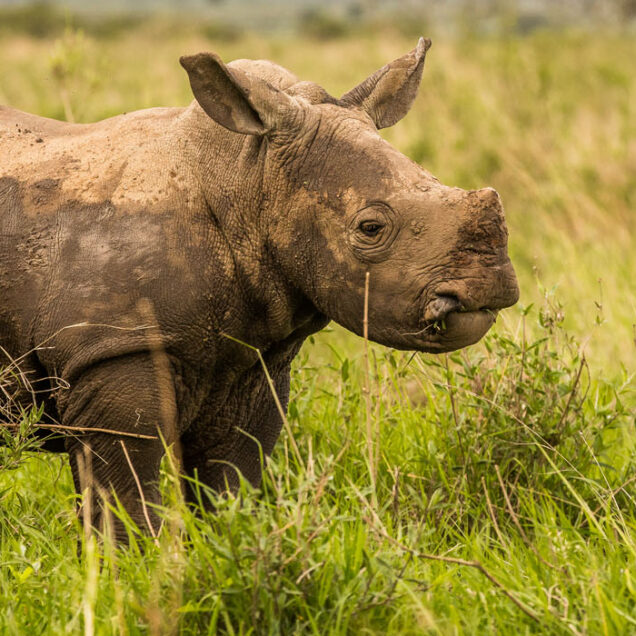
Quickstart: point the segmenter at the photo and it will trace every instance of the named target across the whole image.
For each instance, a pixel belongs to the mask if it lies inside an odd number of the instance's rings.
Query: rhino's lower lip
[[[401,334],[410,342],[407,346],[424,351],[439,353],[459,349],[475,343],[480,340],[495,322],[497,312],[489,309],[481,309],[472,311],[450,311],[438,320],[426,321],[422,329],[417,332]]]

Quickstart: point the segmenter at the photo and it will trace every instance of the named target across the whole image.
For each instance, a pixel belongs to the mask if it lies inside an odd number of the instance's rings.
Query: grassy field
[[[217,514],[194,514],[183,505],[169,461],[163,476],[165,525],[156,542],[130,528],[132,544],[126,551],[84,538],[74,514],[74,492],[65,459],[25,452],[28,444],[14,437],[0,455],[0,634],[257,633],[479,634],[483,633],[636,634],[636,453],[634,373],[636,369],[636,214],[636,39],[615,33],[540,32],[526,37],[434,37],[416,107],[385,137],[448,184],[468,188],[492,185],[501,193],[508,219],[511,256],[520,276],[521,304],[503,313],[492,333],[480,345],[448,356],[410,355],[376,347],[333,327],[310,340],[295,363],[289,419],[258,493],[245,486],[240,498],[218,499],[202,487],[201,498],[215,497]],[[186,78],[177,61],[180,54],[209,49],[225,58],[262,57],[272,59],[338,95],[416,43],[397,32],[375,31],[327,41],[250,35],[215,40],[193,27],[170,28],[158,21],[100,40],[71,30],[58,39],[4,34],[0,40],[0,102],[51,117],[88,121],[147,106],[187,104],[191,98]],[[77,538],[83,540],[83,557],[77,558]]]

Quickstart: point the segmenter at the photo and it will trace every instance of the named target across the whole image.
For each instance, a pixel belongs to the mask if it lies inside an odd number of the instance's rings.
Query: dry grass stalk
[[[161,423],[160,431],[165,437],[167,444],[173,446],[174,458],[177,461],[179,468],[182,464],[182,452],[177,427],[177,417],[176,398],[172,378],[170,361],[164,347],[162,335],[160,329],[157,325],[157,319],[152,302],[146,298],[141,298],[136,306],[143,322],[153,325],[145,331],[152,361],[155,371],[159,400]]]
[[[368,326],[368,315],[369,293],[370,274],[367,270],[365,277],[363,325],[364,351],[365,377],[363,392],[365,399],[366,421],[367,446],[369,469],[373,493],[374,502],[376,502],[376,492],[377,470],[376,456],[375,447],[377,442],[374,435],[371,408],[370,381],[369,343]]]
[[[157,545],[157,534],[151,522],[149,513],[143,490],[138,476],[131,461],[129,454],[124,441],[120,440],[121,445],[128,464],[136,484],[140,498],[145,519],[151,534]]]
[[[101,433],[118,436],[119,437],[126,437],[138,439],[154,440],[159,439],[158,436],[148,435],[126,432],[103,428],[95,427],[85,427],[69,426],[58,424],[49,424],[38,422],[37,428],[39,428],[63,432],[67,431],[72,433],[76,432]],[[0,427],[15,428],[20,426],[20,422],[0,422]]]

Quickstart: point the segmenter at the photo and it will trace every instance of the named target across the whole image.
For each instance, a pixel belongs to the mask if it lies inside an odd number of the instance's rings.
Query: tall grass
[[[35,413],[11,411],[19,430],[0,451],[0,626],[3,633],[231,633],[312,633],[465,634],[492,633],[636,634],[636,457],[634,376],[636,357],[633,328],[636,312],[634,233],[635,171],[633,40],[620,34],[545,33],[519,39],[434,39],[416,108],[386,136],[448,184],[466,187],[495,186],[506,204],[512,255],[521,280],[522,304],[502,314],[494,331],[478,346],[443,357],[401,353],[370,345],[367,366],[362,342],[335,328],[310,339],[294,366],[288,429],[278,443],[259,492],[244,484],[238,496],[220,497],[199,485],[201,501],[213,500],[215,514],[185,507],[170,461],[162,473],[164,525],[156,542],[129,523],[130,547],[117,550],[108,537],[84,536],[75,517],[75,495],[65,458],[28,451]],[[316,42],[246,35],[235,41],[210,42],[195,28],[172,34],[157,22],[112,41],[63,35],[60,41],[5,36],[0,42],[0,101],[44,115],[88,121],[136,108],[189,102],[187,80],[175,61],[182,52],[216,49],[224,58],[269,57],[338,95],[414,44],[395,34],[376,32],[339,40]],[[5,370],[0,387],[22,381]],[[59,66],[67,48],[74,65]],[[149,44],[161,36],[160,52]]]
[[[81,533],[73,513],[73,488],[63,460],[33,456],[0,471],[1,513],[0,592],[5,600],[4,627],[9,633],[77,631],[92,624],[97,633],[216,633],[217,629],[231,633],[480,633],[484,631],[543,633],[628,633],[636,629],[634,568],[636,564],[635,470],[636,446],[626,427],[633,424],[633,412],[624,406],[626,386],[590,382],[588,367],[577,346],[559,324],[558,310],[549,306],[520,318],[521,324],[539,321],[540,337],[528,340],[501,330],[489,335],[482,346],[441,358],[371,348],[371,409],[380,450],[375,481],[370,478],[362,362],[334,352],[328,363],[315,367],[311,361],[316,342],[305,348],[293,371],[294,399],[289,417],[294,446],[285,432],[266,471],[264,486],[258,493],[244,483],[238,497],[220,497],[198,484],[201,501],[212,499],[215,514],[186,508],[169,462],[163,472],[164,525],[157,541],[140,533],[128,520],[131,547],[115,550],[109,538],[85,540],[81,561],[75,551]]]

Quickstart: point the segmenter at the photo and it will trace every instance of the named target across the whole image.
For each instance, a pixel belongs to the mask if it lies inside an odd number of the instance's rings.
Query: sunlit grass
[[[244,485],[238,497],[221,498],[200,486],[201,501],[213,500],[216,511],[194,513],[185,507],[168,461],[163,476],[165,523],[157,543],[128,523],[132,546],[115,551],[109,539],[85,544],[82,561],[76,555],[77,542],[83,535],[73,515],[73,492],[68,467],[59,459],[25,458],[17,470],[1,470],[0,590],[7,603],[2,625],[11,633],[77,631],[94,621],[96,633],[165,633],[178,626],[180,633],[350,633],[481,633],[485,631],[536,633],[629,633],[635,629],[636,504],[636,446],[629,432],[634,413],[624,405],[626,387],[592,381],[579,349],[559,324],[558,308],[548,305],[518,320],[537,322],[541,337],[525,340],[500,328],[477,347],[444,359],[371,348],[371,385],[377,481],[373,489],[367,444],[363,386],[364,363],[335,351],[317,367],[311,362],[318,343],[309,344],[295,365],[289,421],[299,452],[284,433],[268,467],[261,492]]]

